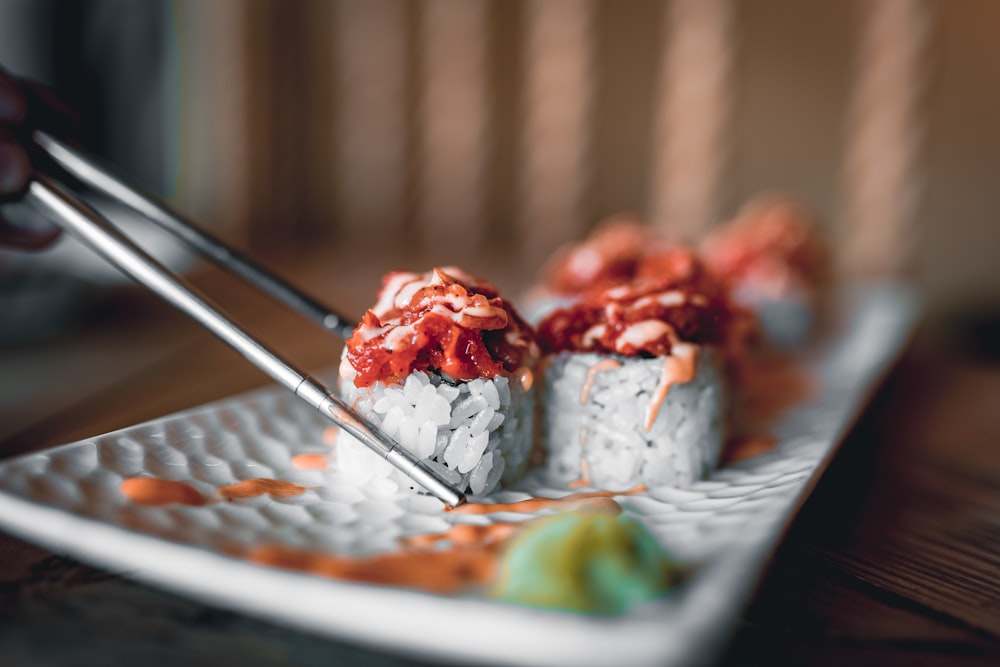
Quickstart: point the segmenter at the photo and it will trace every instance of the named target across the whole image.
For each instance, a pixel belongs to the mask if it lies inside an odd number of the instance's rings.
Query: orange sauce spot
[[[286,481],[264,478],[256,478],[221,487],[218,490],[221,495],[229,500],[240,498],[247,498],[260,496],[265,494],[277,497],[289,497],[301,494],[306,491],[306,487]]]
[[[524,390],[526,391],[530,390],[534,383],[534,375],[531,369],[525,366],[518,369],[517,376]]]
[[[644,424],[644,431],[649,432],[670,389],[673,385],[688,382],[694,378],[696,370],[697,346],[685,343],[674,343],[670,354],[664,358],[659,384],[647,408]]]
[[[755,426],[765,426],[779,417],[789,408],[813,396],[816,390],[816,380],[804,369],[792,359],[786,356],[775,354],[771,355],[759,355],[749,358],[739,377],[739,390],[742,397],[740,405],[745,414],[744,418],[752,421]]]
[[[249,561],[263,565],[304,572],[336,579],[363,583],[414,588],[440,594],[452,594],[474,587],[486,586],[495,578],[500,553],[523,524],[499,522],[485,525],[459,524],[442,533],[411,536],[399,539],[400,551],[378,554],[367,557],[348,557],[275,545],[264,545],[253,548],[244,555]],[[521,502],[491,505],[467,503],[449,511],[459,513],[484,514],[501,511],[530,512],[547,507],[621,513],[621,508],[611,496],[639,493],[646,489],[642,485],[624,492],[600,491],[574,494],[560,499],[532,498]],[[440,543],[447,543],[447,549],[439,548]]]
[[[325,429],[323,433],[323,442],[330,446],[334,445],[340,433],[340,427],[332,426]]]
[[[723,451],[720,465],[727,465],[751,458],[774,450],[777,444],[777,440],[773,435],[737,437],[727,441]]]
[[[171,504],[181,504],[193,506],[200,506],[205,505],[207,501],[197,489],[186,483],[176,481],[145,477],[135,477],[124,479],[120,485],[120,490],[129,500],[143,505],[156,506]]]
[[[470,546],[486,544],[506,540],[516,532],[519,526],[514,523],[493,523],[484,525],[462,524],[454,525],[446,532],[434,534],[425,534],[401,538],[400,542],[403,546],[418,549],[428,549],[441,542],[446,541],[455,546]]]
[[[788,409],[812,397],[816,390],[816,383],[812,375],[793,359],[785,355],[776,353],[752,355],[745,360],[737,377],[737,386],[740,396],[739,409],[734,427],[735,433],[727,442],[721,457],[722,464],[733,463],[772,451],[777,444],[777,440],[770,432],[774,424]]]
[[[314,470],[322,470],[327,469],[329,461],[329,455],[320,453],[303,453],[292,456],[291,460],[291,465],[299,469]]]
[[[529,513],[548,508],[569,510],[584,508],[591,510],[617,514],[621,513],[621,507],[612,498],[618,495],[632,495],[646,490],[645,486],[641,485],[623,492],[607,491],[597,491],[576,493],[559,498],[544,498],[536,497],[510,503],[496,503],[492,504],[468,502],[457,507],[444,510],[462,514],[487,514],[503,512]]]
[[[590,464],[585,454],[581,457],[580,478],[576,480],[571,481],[566,485],[570,488],[577,488],[590,485],[591,484],[590,473]],[[586,430],[584,430],[585,435]]]
[[[516,530],[516,524],[493,524],[484,526],[459,525],[442,534],[417,536],[401,540],[404,551],[379,554],[368,557],[345,557],[319,552],[295,549],[277,545],[265,545],[251,549],[247,555],[249,561],[264,565],[305,572],[336,579],[383,585],[409,587],[442,594],[452,594],[471,586],[485,586],[495,577],[499,552]],[[451,542],[451,548],[446,550],[434,549],[434,545],[445,540]]]

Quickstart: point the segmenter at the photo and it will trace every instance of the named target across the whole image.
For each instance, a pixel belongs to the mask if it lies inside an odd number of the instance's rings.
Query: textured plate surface
[[[912,294],[903,288],[881,284],[845,294],[841,333],[801,358],[820,385],[813,399],[789,411],[778,425],[776,450],[723,468],[687,489],[660,489],[616,498],[626,512],[642,521],[675,557],[705,563],[696,576],[675,593],[621,617],[605,618],[523,608],[476,597],[448,597],[395,588],[355,584],[258,566],[229,555],[248,545],[277,544],[344,555],[358,555],[395,549],[399,537],[442,532],[455,523],[524,520],[531,515],[501,513],[483,516],[445,513],[434,498],[399,495],[391,484],[356,485],[333,472],[297,469],[291,462],[295,454],[328,452],[322,418],[278,388],[270,388],[104,435],[0,463],[0,526],[51,548],[205,600],[308,630],[402,652],[463,663],[576,664],[683,664],[710,660],[718,651],[784,527],[812,488],[887,365],[895,358],[912,328],[917,308]],[[139,475],[184,481],[211,497],[219,486],[250,478],[271,477],[310,487],[304,494],[283,498],[267,496],[201,506],[141,506],[126,499],[119,489],[122,479]],[[526,481],[521,489],[494,494],[490,499],[505,503],[535,495],[557,496],[566,492],[545,488],[537,479]]]

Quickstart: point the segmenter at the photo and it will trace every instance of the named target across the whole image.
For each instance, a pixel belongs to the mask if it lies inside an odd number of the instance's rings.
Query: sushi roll
[[[702,255],[710,271],[729,285],[734,299],[756,313],[765,340],[780,347],[802,343],[815,330],[822,319],[831,281],[831,265],[828,246],[821,234],[817,221],[802,207],[791,199],[778,196],[762,196],[747,203],[730,223],[722,225],[706,237],[701,245]]]
[[[536,324],[554,309],[572,304],[581,294],[596,287],[625,283],[635,277],[645,257],[670,247],[665,241],[656,236],[650,227],[634,217],[624,214],[611,217],[600,224],[589,237],[578,243],[568,244],[556,251],[543,269],[539,284],[525,298],[528,320]]]
[[[545,474],[551,482],[564,485],[581,484],[620,490],[637,485],[685,487],[716,466],[722,448],[727,414],[726,364],[740,348],[743,314],[731,304],[724,286],[712,277],[691,250],[676,247],[659,255],[657,270],[620,285],[591,289],[572,305],[554,310],[538,326],[539,343],[549,356],[542,384],[543,427],[546,449]]]
[[[491,285],[455,268],[436,268],[424,274],[396,272],[385,277],[376,304],[366,314],[346,344],[340,367],[340,393],[342,398],[463,492],[479,495],[490,492],[502,482],[514,482],[524,471],[532,442],[534,402],[532,388],[534,367],[539,355],[532,329]],[[378,478],[389,479],[399,487],[414,488],[411,481],[345,433],[337,441],[334,467],[361,481]]]

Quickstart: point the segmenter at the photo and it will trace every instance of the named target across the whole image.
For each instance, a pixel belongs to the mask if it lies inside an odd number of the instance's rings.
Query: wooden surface
[[[854,664],[957,665],[1000,664],[1000,367],[964,361],[919,344],[909,350],[872,403],[795,522],[746,614],[727,656],[726,664],[780,663],[838,665]]]
[[[976,363],[919,342],[907,352],[852,433],[778,550],[723,659],[723,664],[844,664],[975,665],[1000,664],[1000,364]],[[1,665],[220,664],[263,665],[400,664],[398,658],[286,629],[155,590],[0,534],[0,661]],[[16,362],[36,369],[49,386],[63,388],[56,401],[26,395],[20,403],[1,403],[0,424],[22,414],[17,432],[0,432],[0,456],[8,456],[94,435],[265,384],[266,379],[218,342],[166,308],[130,292],[105,308],[103,315],[70,340],[0,348],[0,370]],[[332,364],[340,348],[307,323],[255,298],[226,278],[210,275],[203,280],[241,318],[294,361],[311,370]],[[320,294],[351,310],[368,301],[377,283],[363,286],[340,285]]]

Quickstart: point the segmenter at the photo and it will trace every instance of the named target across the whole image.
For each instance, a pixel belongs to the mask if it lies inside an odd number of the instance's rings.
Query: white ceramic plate
[[[258,566],[228,555],[234,545],[277,544],[348,555],[393,549],[400,536],[445,531],[452,523],[518,519],[525,516],[444,514],[432,497],[403,497],[375,485],[358,486],[329,472],[297,470],[290,462],[296,453],[325,451],[322,419],[279,388],[269,388],[90,439],[0,463],[0,525],[26,539],[210,603],[265,617],[283,624],[408,655],[465,664],[600,665],[658,665],[710,661],[720,651],[769,554],[777,544],[787,524],[825,469],[839,442],[913,328],[917,307],[912,292],[898,286],[878,285],[845,293],[840,334],[802,358],[820,383],[815,399],[788,412],[776,429],[779,444],[773,452],[725,467],[687,490],[658,490],[616,498],[628,514],[638,517],[674,556],[705,563],[696,576],[673,594],[619,617],[600,617],[524,608],[477,597],[451,597],[395,588],[348,583]],[[186,481],[208,494],[220,485],[259,476],[305,483],[311,490],[289,498],[261,498],[195,507],[176,505],[150,508],[128,501],[118,489],[123,478],[138,475]],[[493,495],[500,502],[527,497],[520,490]],[[533,494],[550,493],[533,485]]]

